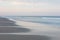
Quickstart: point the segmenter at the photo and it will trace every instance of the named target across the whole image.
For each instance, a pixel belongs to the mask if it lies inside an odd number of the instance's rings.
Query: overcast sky
[[[60,0],[0,0],[0,15],[59,15],[60,13]]]

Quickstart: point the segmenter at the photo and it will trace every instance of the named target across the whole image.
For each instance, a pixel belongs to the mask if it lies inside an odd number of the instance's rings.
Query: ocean
[[[10,18],[16,20],[21,20],[25,21],[38,23],[43,24],[51,25],[56,26],[60,26],[60,16],[5,16],[6,18]]]

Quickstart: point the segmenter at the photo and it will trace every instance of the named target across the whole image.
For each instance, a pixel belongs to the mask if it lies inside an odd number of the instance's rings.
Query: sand
[[[0,35],[0,40],[50,40],[50,38],[45,36],[33,35]]]
[[[9,19],[0,17],[0,40],[50,40],[50,37],[46,36],[38,35],[32,35],[31,33],[29,34],[29,32],[33,32],[31,31],[33,30],[28,27],[27,29],[27,26],[23,27],[23,25],[18,25],[20,24],[21,20],[20,22],[16,21],[10,20]],[[28,32],[28,35],[25,34],[27,34]],[[19,24],[17,24],[18,22]]]
[[[51,26],[43,24],[35,23],[23,21],[20,21],[11,19],[3,18],[1,16],[0,21],[0,40],[60,40],[60,34],[59,36],[60,32],[60,28],[58,28]]]
[[[0,33],[16,33],[25,32],[29,32],[30,30],[31,29],[23,28],[22,27],[16,24],[15,23],[17,22],[7,19],[9,18],[6,18],[0,17]],[[17,25],[18,26],[20,27],[18,29]]]

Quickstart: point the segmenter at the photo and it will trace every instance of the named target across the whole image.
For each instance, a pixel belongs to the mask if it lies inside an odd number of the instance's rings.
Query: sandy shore
[[[42,36],[36,35],[0,35],[0,40],[50,40],[50,38],[46,36]]]
[[[14,23],[16,23],[16,22],[12,20],[10,20],[7,18],[0,17],[0,33],[17,33],[24,32],[22,33],[27,32],[31,31],[30,30],[26,28],[22,28],[22,27]],[[19,27],[18,28],[18,26],[19,26]]]
[[[14,21],[10,20],[7,18],[0,17],[0,26],[17,26]]]
[[[24,22],[20,21],[8,20],[10,19],[0,17],[0,40],[50,40],[50,37],[46,36],[38,35],[33,35],[31,34],[33,30],[34,29],[32,29],[29,27],[31,26],[27,27],[29,25],[26,26],[22,25],[21,23],[22,23],[26,24]],[[31,25],[31,24],[30,23],[30,25]],[[32,24],[32,26],[33,26],[33,25]]]
[[[35,23],[29,22],[21,21],[10,19],[0,18],[0,24],[2,23],[2,25],[0,25],[0,37],[1,40],[60,40],[60,34],[59,36],[60,32],[60,28],[55,27],[43,24]],[[2,21],[2,20],[3,20],[4,21]]]

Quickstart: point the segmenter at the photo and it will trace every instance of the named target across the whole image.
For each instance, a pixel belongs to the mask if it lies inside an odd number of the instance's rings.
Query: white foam
[[[30,35],[44,35],[49,36],[53,38],[52,40],[55,40],[55,38],[58,39],[59,38],[60,40],[60,28],[57,28],[55,27],[42,24],[29,22],[21,21],[16,21],[16,24],[23,26],[24,28],[28,28],[32,30],[31,32],[27,33],[23,33],[21,34]],[[18,35],[19,35],[19,34],[18,33]]]
[[[59,31],[60,29],[59,28],[51,27],[47,25],[36,23],[29,22],[21,21],[16,21],[16,24],[20,25],[27,28],[34,29],[39,29],[41,31]]]

